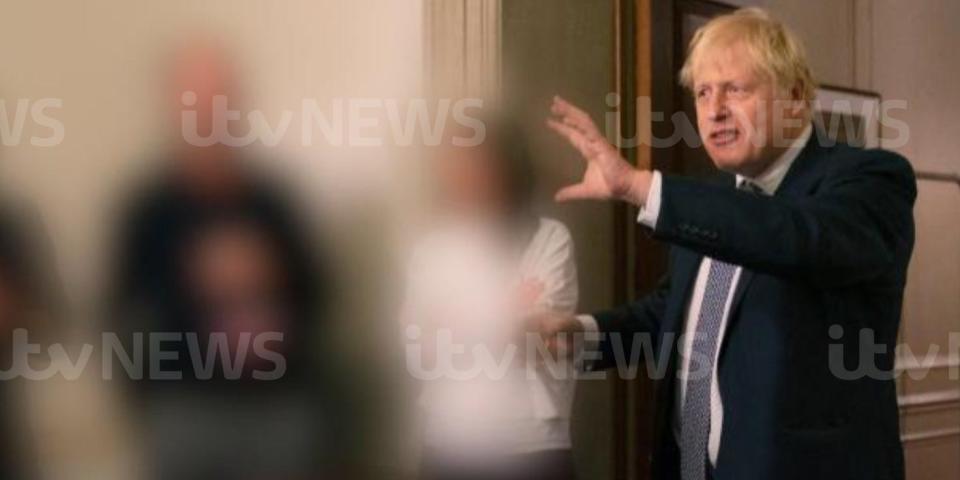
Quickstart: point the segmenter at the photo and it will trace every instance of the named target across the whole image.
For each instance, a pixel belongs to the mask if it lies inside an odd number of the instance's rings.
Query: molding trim
[[[905,434],[901,435],[901,441],[904,443],[913,443],[923,441],[937,440],[955,437],[960,437],[960,428],[946,428]]]
[[[915,171],[917,180],[924,180],[940,182],[955,183],[960,187],[960,173],[954,172],[945,172],[919,169]]]
[[[901,409],[911,409],[921,407],[948,407],[953,405],[960,406],[960,390],[942,390],[937,391],[900,395],[898,398],[898,403]]]
[[[939,355],[931,363],[922,358],[898,357],[895,368],[898,372],[924,370],[935,370],[951,368],[960,368],[960,356],[949,356]]]
[[[867,90],[873,88],[873,0],[852,0],[852,17],[853,67],[854,85]]]
[[[956,391],[946,390],[899,396],[899,402],[902,416],[911,414],[916,415],[949,410],[960,409],[960,390]],[[955,437],[960,437],[960,427],[956,428],[948,428],[932,429],[906,433],[901,433],[901,441],[906,444],[927,441],[942,440]]]

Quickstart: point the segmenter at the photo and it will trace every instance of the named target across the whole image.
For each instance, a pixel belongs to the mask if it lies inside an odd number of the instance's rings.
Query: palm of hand
[[[623,192],[624,169],[629,167],[620,156],[619,152],[608,142],[604,139],[597,139],[592,143],[601,145],[592,145],[586,171],[581,183],[590,187],[590,191],[602,199],[620,196]]]

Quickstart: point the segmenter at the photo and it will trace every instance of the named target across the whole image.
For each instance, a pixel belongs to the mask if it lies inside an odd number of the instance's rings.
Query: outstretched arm
[[[903,251],[912,245],[913,235],[912,207],[916,194],[915,180],[909,163],[899,155],[878,150],[859,151],[837,156],[835,169],[812,196],[802,198],[762,197],[687,179],[660,176],[658,188],[652,188],[652,173],[631,166],[602,135],[586,113],[557,97],[548,124],[570,142],[580,153],[587,165],[583,181],[558,191],[556,199],[618,199],[645,208],[656,208],[654,236],[669,243],[687,248],[701,254],[770,274],[816,280],[821,284],[842,285],[872,277],[888,269]]]

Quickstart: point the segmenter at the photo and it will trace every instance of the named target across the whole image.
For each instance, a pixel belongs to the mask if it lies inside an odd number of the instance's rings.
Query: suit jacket
[[[826,145],[819,130],[802,149],[774,196],[764,197],[736,190],[732,185],[712,185],[687,179],[663,176],[660,216],[652,236],[672,245],[667,274],[655,291],[630,305],[594,315],[603,335],[597,369],[614,366],[618,358],[636,358],[631,349],[640,348],[642,359],[666,363],[665,377],[658,381],[653,469],[655,479],[679,479],[679,452],[671,427],[676,402],[677,336],[683,333],[685,313],[701,259],[706,256],[742,266],[717,364],[717,377],[723,403],[724,420],[715,472],[716,479],[904,479],[895,383],[891,375],[908,263],[914,242],[913,206],[917,187],[911,167],[904,158],[890,151],[857,149],[843,144]],[[651,343],[634,342],[634,334],[650,334]]]

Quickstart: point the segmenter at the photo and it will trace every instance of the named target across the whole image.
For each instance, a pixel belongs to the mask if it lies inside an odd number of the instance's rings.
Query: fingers
[[[584,183],[580,183],[568,186],[561,189],[555,194],[555,201],[562,202],[574,200],[593,199],[597,197],[597,195],[593,188]]]
[[[570,358],[575,351],[576,337],[581,330],[575,318],[569,315],[548,311],[527,318],[527,324],[528,332],[537,334],[542,346],[554,361],[566,358]],[[546,359],[542,354],[536,356],[535,361],[536,365],[543,365]],[[526,337],[525,341],[530,339]]]
[[[541,311],[527,316],[526,315],[525,322],[526,333],[532,333],[543,336],[548,336],[553,333],[552,326],[552,313],[548,311]]]
[[[559,96],[554,96],[551,108],[551,113],[561,118],[565,123],[573,126],[579,129],[588,130],[594,125],[588,114],[574,105]]]
[[[553,119],[547,119],[547,125],[562,136],[588,159],[589,159],[585,151],[588,144],[588,141],[584,134],[575,128]]]
[[[592,138],[601,136],[599,131],[589,114],[559,96],[554,96],[553,102],[551,106],[551,113],[559,117],[564,124],[574,127],[588,138]]]
[[[544,345],[548,353],[552,356],[554,361],[570,358],[575,350],[575,339],[576,333],[569,331],[566,329],[562,329],[545,338]],[[542,362],[545,358],[538,358]]]

